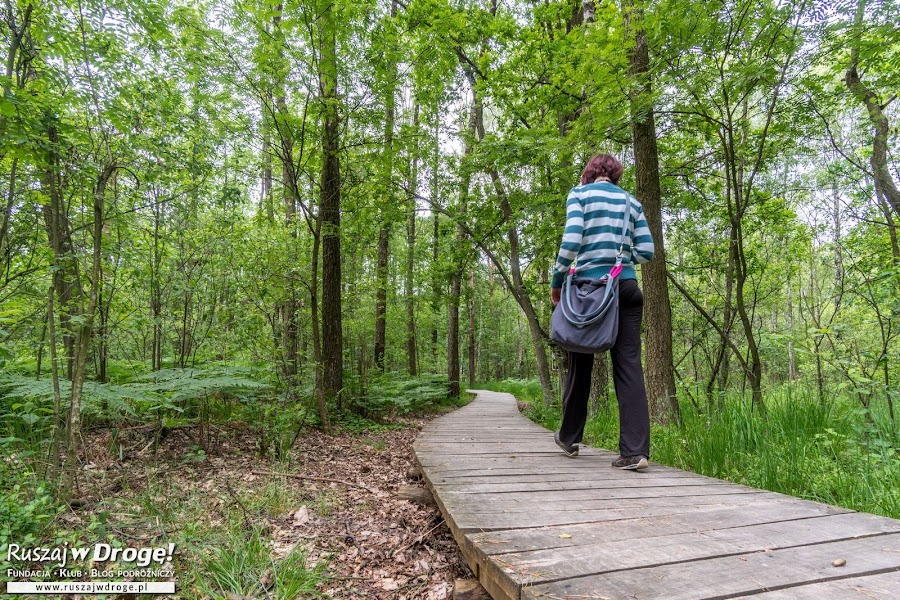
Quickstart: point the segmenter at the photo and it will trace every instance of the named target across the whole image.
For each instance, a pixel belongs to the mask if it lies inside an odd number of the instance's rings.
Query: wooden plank
[[[629,568],[625,570],[522,588],[522,597],[526,599],[589,598],[591,593],[612,600],[622,598],[647,600],[657,598],[680,600],[754,594],[775,589],[845,578],[853,575],[874,574],[900,569],[900,534],[890,534],[860,539],[803,546],[767,552],[757,552],[643,568]],[[836,559],[846,559],[846,565],[836,568],[832,563]]]
[[[484,454],[491,453],[506,454],[561,453],[561,451],[552,440],[547,440],[524,442],[520,440],[510,441],[494,441],[485,440],[481,441],[451,442],[434,441],[430,442],[426,441],[416,446],[417,451],[428,452],[463,454]]]
[[[649,479],[638,476],[629,478],[618,478],[591,480],[576,480],[521,483],[511,482],[460,484],[452,484],[448,486],[430,481],[439,493],[444,488],[451,488],[458,493],[474,493],[507,492],[553,490],[563,492],[571,490],[598,489],[616,488],[621,489],[631,488],[636,489],[642,489],[671,486],[709,486],[732,485],[720,480],[702,477],[659,478]]]
[[[586,501],[656,497],[699,496],[712,496],[742,494],[763,495],[764,491],[731,484],[716,484],[718,485],[680,486],[660,486],[656,488],[630,488],[612,487],[599,489],[566,490],[564,502],[571,503]],[[455,491],[453,486],[447,486],[446,490],[440,487],[436,488],[447,500],[461,500],[476,506],[488,506],[498,504],[504,504],[512,508],[523,505],[545,505],[561,501],[557,490],[525,491],[518,492],[468,493]]]
[[[487,476],[500,477],[508,475],[540,475],[575,474],[584,475],[588,474],[606,477],[622,477],[624,472],[611,468],[609,461],[600,463],[567,459],[563,462],[554,457],[550,459],[512,460],[504,464],[495,462],[483,468],[478,468],[479,459],[474,459],[470,462],[460,459],[448,461],[446,465],[426,464],[431,471],[444,477],[483,477]],[[626,476],[652,477],[656,476],[677,477],[696,477],[697,474],[671,468],[659,466],[651,462],[649,470],[638,473],[631,473]],[[610,461],[618,455],[609,455]]]
[[[580,477],[592,475],[600,476],[606,472],[592,467],[577,467],[561,468],[546,474],[537,474],[533,466],[527,467],[489,468],[485,469],[457,468],[442,469],[431,466],[430,469],[443,480],[463,482],[483,478],[490,478],[494,480],[500,480],[511,477]]]
[[[648,470],[640,472],[627,472],[613,468],[610,462],[619,456],[610,452],[597,456],[570,458],[559,452],[538,456],[521,456],[514,454],[491,457],[431,454],[422,452],[418,457],[420,463],[445,476],[475,477],[480,476],[501,475],[505,472],[517,471],[524,474],[545,475],[553,475],[559,473],[593,473],[601,476],[620,477],[649,477],[664,476],[671,477],[684,476],[697,477],[698,474],[660,465],[651,462]]]
[[[700,506],[694,511],[656,517],[644,516],[617,521],[597,522],[574,525],[517,529],[484,533],[467,534],[465,543],[479,547],[479,554],[485,558],[493,555],[544,549],[573,547],[597,543],[646,538],[679,533],[697,532],[800,519],[813,519],[829,515],[852,513],[847,509],[798,500],[793,498],[770,498],[766,492],[760,492],[755,501],[746,504],[723,506]]]
[[[741,596],[742,599],[767,600],[820,600],[837,599],[850,600],[854,599],[863,600],[896,600],[900,595],[900,569],[883,574],[848,578],[834,581],[797,586],[750,596]]]
[[[473,512],[455,507],[448,507],[446,499],[436,494],[435,499],[450,529],[461,548],[473,558],[478,557],[473,549],[466,547],[464,539],[466,534],[507,530],[520,530],[531,527],[539,527],[571,525],[633,519],[635,511],[621,507],[584,510],[556,510],[546,509],[538,512],[528,513],[500,512]],[[669,516],[687,512],[695,512],[702,509],[694,504],[687,506],[675,506],[665,502],[659,502],[660,506],[647,506],[641,509],[641,513],[644,517]],[[712,504],[707,506],[718,508],[733,508],[743,505],[740,500],[727,503]],[[469,560],[469,564],[474,568],[478,561]]]
[[[535,455],[558,458],[563,456],[569,460],[577,460],[577,458],[565,457],[557,447],[551,448],[528,449],[516,448],[497,448],[475,447],[471,449],[461,448],[456,449],[452,448],[419,447],[415,449],[426,457],[430,453],[436,456],[440,456],[445,457],[454,455],[462,457],[472,456],[478,458],[529,458]]]
[[[444,455],[419,452],[417,456],[417,463],[436,472],[449,473],[454,471],[458,473],[468,471],[474,472],[491,469],[527,469],[534,473],[551,472],[564,469],[597,472],[620,472],[612,470],[611,463],[618,455],[608,454],[592,462],[565,457],[562,453],[547,453],[540,455],[528,455],[505,454],[489,456]],[[652,462],[646,475],[667,472],[672,476],[682,475],[686,472],[676,473],[656,467]],[[691,472],[688,476],[697,476]]]
[[[499,555],[479,565],[481,572],[491,568],[502,570],[508,580],[507,593],[512,597],[517,596],[521,586],[655,566],[676,563],[686,563],[684,568],[689,568],[699,559],[774,550],[886,533],[900,533],[900,524],[890,519],[855,513],[833,516],[702,532],[695,532],[603,542],[578,547],[545,549],[527,552]]]
[[[609,467],[617,452],[583,446],[576,460],[563,455],[548,432],[521,416],[512,395],[479,391],[476,401],[425,426],[414,445],[415,461],[473,572],[496,600],[511,598],[708,598],[785,592],[772,598],[838,598],[864,588],[859,586],[897,583],[895,569],[900,569],[900,522],[750,488],[655,464],[644,473],[622,472]],[[847,560],[846,567],[830,566],[835,557]],[[801,589],[804,596],[789,595]]]
[[[528,444],[536,442],[546,442],[550,436],[549,432],[544,431],[540,432],[511,432],[507,433],[494,431],[482,433],[474,433],[468,428],[466,431],[451,435],[428,435],[427,439],[422,441],[422,445],[441,443],[460,443],[475,442],[479,443],[502,442],[510,443],[515,442],[520,442],[524,444]]]
[[[513,452],[471,456],[467,455],[450,455],[438,452],[430,452],[415,448],[418,461],[424,466],[447,469],[452,468],[456,469],[465,468],[466,464],[470,464],[472,470],[492,468],[506,468],[527,466],[539,473],[542,466],[548,469],[557,468],[589,468],[608,471],[611,467],[609,462],[617,458],[617,454],[605,453],[588,457],[582,456],[575,458],[566,457],[560,450],[552,452],[543,452],[538,455],[526,455]],[[651,462],[649,472],[666,471],[671,471],[671,468],[658,466]]]
[[[547,510],[532,514],[528,518],[528,527],[540,527],[621,520],[634,518],[635,511],[626,508],[565,511]],[[522,513],[477,513],[461,512],[457,510],[453,517],[454,528],[461,534],[509,529],[524,529]],[[697,510],[697,506],[675,506],[665,505],[657,507],[649,507],[641,510],[641,514],[648,517],[680,514]],[[734,505],[723,503],[715,506],[721,508]]]
[[[689,507],[755,504],[759,503],[755,494],[729,494],[723,495],[680,496],[649,496],[632,498],[625,502],[618,498],[580,500],[571,502],[559,498],[553,503],[541,500],[535,502],[527,501],[514,504],[503,502],[489,503],[478,505],[468,502],[465,497],[443,497],[444,504],[450,510],[470,515],[530,513],[521,516],[521,527],[528,527],[530,516],[536,512],[544,512],[549,509],[558,512],[616,509],[629,509],[638,515],[644,508],[663,507]]]

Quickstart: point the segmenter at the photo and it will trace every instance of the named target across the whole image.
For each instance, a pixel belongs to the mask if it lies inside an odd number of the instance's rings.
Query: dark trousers
[[[641,342],[640,335],[643,307],[643,295],[635,279],[620,281],[619,329],[615,345],[610,351],[614,384],[619,407],[620,429],[619,451],[625,457],[641,455],[649,458],[650,432],[648,404],[641,361]],[[569,445],[582,442],[590,391],[594,354],[569,352],[569,366],[563,400],[563,416],[559,439]]]

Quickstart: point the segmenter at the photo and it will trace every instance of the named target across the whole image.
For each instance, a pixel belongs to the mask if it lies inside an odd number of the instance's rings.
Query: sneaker
[[[562,449],[567,456],[572,457],[577,457],[579,452],[578,444],[568,445],[562,442],[559,437],[559,432],[557,431],[554,435],[554,440],[557,445]]]
[[[646,457],[638,455],[640,456],[635,456],[625,457],[621,456],[616,460],[611,463],[614,468],[625,470],[643,470],[648,468],[649,463]]]

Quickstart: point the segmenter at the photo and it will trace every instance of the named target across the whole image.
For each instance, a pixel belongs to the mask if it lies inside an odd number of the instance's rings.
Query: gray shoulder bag
[[[609,274],[599,279],[575,277],[573,265],[563,284],[560,301],[552,315],[551,322],[551,340],[564,350],[581,353],[596,353],[608,350],[614,345],[617,337],[619,318],[619,275],[622,269],[623,251],[631,215],[631,207],[630,198],[626,195],[625,214],[621,241],[615,263]]]

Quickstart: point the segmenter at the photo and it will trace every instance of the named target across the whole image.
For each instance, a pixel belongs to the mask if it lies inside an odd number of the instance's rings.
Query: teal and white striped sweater
[[[629,225],[623,250],[623,268],[619,279],[636,279],[634,264],[648,262],[654,257],[654,243],[640,203],[632,196],[614,184],[607,182],[597,182],[574,187],[567,198],[567,221],[551,284],[553,288],[561,287],[572,263],[577,259],[575,274],[580,277],[599,278],[609,273],[615,263],[621,238],[625,213],[626,200],[630,199]]]

